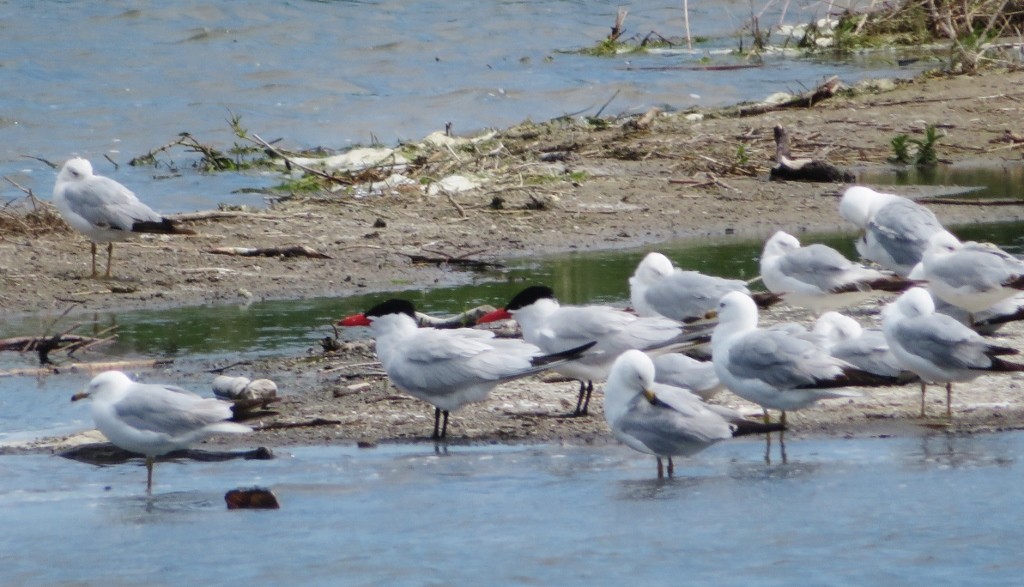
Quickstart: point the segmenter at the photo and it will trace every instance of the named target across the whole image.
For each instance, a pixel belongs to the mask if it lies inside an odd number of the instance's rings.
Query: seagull
[[[704,332],[689,330],[678,322],[662,317],[639,317],[631,313],[607,306],[561,306],[555,297],[552,289],[544,285],[529,286],[514,296],[505,307],[489,313],[479,319],[478,324],[513,318],[520,325],[524,340],[541,348],[544,352],[555,353],[570,349],[586,342],[596,341],[595,347],[578,361],[561,364],[553,369],[557,372],[581,382],[575,415],[586,415],[594,381],[602,381],[606,379],[614,361],[622,352],[631,349],[654,351],[699,338]]]
[[[864,186],[854,186],[847,189],[840,202],[839,209],[841,216],[862,231],[855,244],[858,251],[864,259],[871,261],[905,278],[922,258],[930,237],[945,230],[933,212],[924,206],[898,195],[878,192]]]
[[[251,427],[225,420],[232,417],[231,403],[212,398],[205,398],[184,389],[169,385],[136,383],[121,371],[106,371],[95,376],[86,388],[72,397],[72,401],[92,399],[91,412],[96,426],[113,445],[131,452],[144,455],[147,471],[147,492],[151,492],[155,457],[186,448],[216,434],[251,433]]]
[[[666,353],[651,357],[656,369],[655,382],[687,389],[704,400],[708,400],[725,388],[718,378],[712,361],[700,361],[682,353]]]
[[[419,328],[414,305],[407,300],[392,299],[376,305],[365,312],[344,318],[337,323],[345,327],[368,326],[375,336],[377,355],[391,381],[398,389],[435,406],[433,440],[446,438],[449,413],[469,403],[484,401],[491,390],[500,383],[517,379],[565,364],[582,356],[595,343],[588,341],[549,355],[535,345],[516,339],[499,339],[490,331],[467,328],[449,329]],[[444,425],[439,427],[442,414]]]
[[[138,199],[133,192],[115,180],[94,174],[92,164],[84,158],[72,158],[66,162],[58,175],[53,192],[53,200],[62,217],[71,227],[85,235],[91,242],[92,264],[92,277],[97,278],[96,263],[97,243],[107,243],[108,257],[105,278],[110,278],[113,242],[125,240],[131,237],[133,233],[196,234],[191,230],[180,228],[172,221],[159,215]]]
[[[961,243],[952,233],[941,232],[931,238],[921,263],[922,275],[928,282],[929,289],[935,297],[962,308],[972,314],[983,311],[1004,300],[1012,297],[1024,290],[1024,262],[993,245],[974,242]]]
[[[651,252],[642,259],[629,281],[633,308],[641,316],[662,316],[687,323],[712,317],[718,302],[726,292],[739,291],[750,294],[745,281],[707,275],[696,271],[688,271],[676,268],[666,256],[657,252]],[[751,295],[763,308],[779,302],[780,296],[764,292]]]
[[[883,378],[889,378],[892,385],[900,385],[919,380],[917,376],[903,368],[892,352],[881,329],[873,328],[865,329],[853,318],[833,311],[820,315],[814,326],[813,332],[820,336],[830,354],[834,357],[848,363],[861,370]]]
[[[824,311],[858,303],[878,292],[900,292],[916,284],[907,279],[878,271],[850,261],[833,248],[820,244],[813,244],[803,248],[796,237],[783,231],[777,231],[765,244],[760,261],[760,270],[763,283],[771,292],[782,295],[786,303],[807,308],[819,313]]]
[[[767,421],[769,409],[781,410],[784,424],[786,412],[810,406],[819,400],[860,396],[858,392],[839,388],[851,386],[885,384],[880,378],[856,369],[844,361],[834,358],[822,347],[786,331],[757,328],[758,312],[756,305],[750,297],[739,292],[732,292],[723,297],[718,306],[719,322],[712,335],[713,362],[720,380],[733,393],[762,407]]]
[[[1019,354],[1016,349],[990,344],[979,334],[947,315],[935,313],[935,307],[931,296],[924,288],[913,288],[883,309],[883,331],[893,353],[903,367],[921,376],[921,417],[925,416],[925,399],[926,383],[944,383],[947,391],[946,416],[951,417],[952,383],[972,380],[988,372],[1011,372],[1024,370],[1024,365],[1004,360],[999,356]]]
[[[864,258],[874,262],[902,276],[906,276],[921,259],[930,236],[945,230],[934,214],[927,208],[909,199],[893,194],[877,192],[864,186],[853,186],[845,192],[839,207],[840,215],[863,231],[856,241],[857,250]]]
[[[729,408],[705,404],[699,397],[682,388],[656,383],[655,365],[647,355],[638,350],[629,350],[622,353],[613,363],[605,389],[604,416],[615,437],[634,450],[656,456],[659,479],[664,477],[663,458],[667,458],[667,474],[672,478],[674,471],[673,456],[690,456],[721,440],[743,435],[783,430],[783,424],[764,424],[747,420]]]
[[[970,312],[938,297],[933,293],[931,284],[924,286],[932,297],[936,313],[945,314],[983,335],[992,335],[1006,325],[1012,322],[1024,320],[1024,292],[1019,292],[1014,295],[978,312]],[[923,263],[919,263],[909,275],[910,279],[918,279],[925,283]]]

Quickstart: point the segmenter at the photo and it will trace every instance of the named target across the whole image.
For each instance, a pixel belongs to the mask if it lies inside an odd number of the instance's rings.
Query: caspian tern
[[[972,380],[986,373],[1023,371],[1024,365],[1004,360],[999,356],[1019,354],[1016,349],[989,344],[982,336],[949,316],[935,313],[931,295],[922,288],[913,288],[883,309],[883,331],[893,353],[903,367],[921,376],[921,417],[925,416],[924,396],[927,383],[945,383],[947,394],[946,415],[951,418],[952,383]]]
[[[72,401],[91,399],[91,414],[97,427],[110,442],[122,449],[145,456],[147,472],[147,492],[151,492],[155,457],[186,448],[216,434],[251,433],[251,427],[225,420],[233,416],[231,402],[203,397],[181,388],[167,385],[136,383],[119,371],[106,371],[94,377],[85,390],[74,395]]]
[[[630,349],[652,351],[691,341],[705,335],[707,331],[689,330],[676,321],[661,317],[639,317],[631,313],[608,306],[561,306],[548,286],[531,286],[516,294],[505,307],[494,311],[480,318],[478,324],[512,318],[520,325],[524,340],[541,348],[544,352],[557,353],[577,346],[588,341],[596,341],[594,348],[579,360],[557,366],[554,371],[581,381],[575,416],[587,414],[594,381],[605,381],[615,359],[623,352]]]
[[[758,328],[758,308],[750,297],[738,292],[732,292],[723,297],[718,308],[719,322],[712,335],[713,362],[720,380],[730,391],[743,398],[760,405],[765,411],[766,420],[769,409],[781,410],[784,423],[786,411],[797,410],[811,405],[820,400],[860,396],[858,392],[841,388],[850,386],[887,384],[885,380],[856,369],[849,364],[833,357],[823,348],[800,336],[795,336],[783,330]]]
[[[652,251],[642,259],[629,281],[633,308],[641,316],[662,316],[686,323],[710,318],[722,296],[731,291],[740,291],[752,295],[761,307],[767,307],[779,301],[779,295],[766,292],[751,294],[744,281],[707,275],[696,271],[677,269],[665,255]]]
[[[886,274],[853,262],[834,249],[821,244],[813,244],[803,248],[797,238],[783,231],[777,231],[766,243],[760,260],[761,280],[771,292],[781,295],[786,303],[807,308],[819,313],[827,310],[858,303],[878,292],[900,292],[914,286],[916,282],[891,274]]]
[[[522,340],[496,338],[493,332],[468,328],[451,329],[419,328],[414,305],[407,300],[391,299],[375,306],[363,313],[350,316],[338,322],[342,327],[369,326],[376,341],[376,353],[392,383],[400,390],[435,406],[433,439],[444,439],[450,413],[469,403],[484,401],[492,389],[500,383],[509,381],[568,364],[584,355],[584,351],[595,345],[594,341],[584,341],[562,351],[547,354],[539,348]],[[438,428],[443,413],[443,425]]]
[[[840,202],[839,209],[840,215],[863,231],[854,244],[862,257],[904,277],[908,276],[916,264],[921,261],[929,239],[935,234],[945,230],[933,212],[924,206],[898,195],[878,192],[864,186],[854,186],[847,189]]]
[[[66,162],[57,177],[53,193],[53,200],[62,217],[71,227],[85,235],[91,242],[92,264],[92,278],[97,277],[96,265],[97,243],[107,243],[108,258],[105,277],[110,279],[113,242],[126,240],[136,233],[195,234],[194,231],[178,227],[174,222],[161,216],[139,200],[132,191],[113,179],[94,174],[91,162],[82,158],[73,158]]]
[[[684,389],[655,382],[655,366],[650,357],[638,350],[627,350],[620,355],[613,364],[605,388],[604,416],[614,435],[633,450],[657,456],[658,479],[664,476],[662,458],[668,458],[667,474],[672,478],[674,471],[673,456],[690,456],[721,440],[748,434],[783,430],[783,424],[765,424],[746,420],[730,408],[705,404],[700,398]]]

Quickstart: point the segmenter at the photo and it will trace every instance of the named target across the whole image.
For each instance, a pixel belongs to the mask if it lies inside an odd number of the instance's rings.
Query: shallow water
[[[274,185],[278,179],[226,173],[203,177],[189,168],[198,157],[178,147],[159,169],[126,167],[127,160],[170,142],[186,130],[202,142],[227,151],[236,140],[227,123],[232,113],[242,117],[242,126],[268,140],[282,138],[285,146],[343,148],[352,145],[417,140],[451,122],[457,134],[583,112],[594,114],[614,95],[604,114],[644,111],[652,106],[676,109],[761,99],[777,91],[801,92],[834,73],[850,84],[867,77],[907,77],[938,62],[933,59],[900,68],[893,52],[830,61],[769,56],[760,68],[725,71],[693,71],[685,67],[737,61],[727,53],[739,47],[739,30],[750,16],[751,4],[738,0],[691,6],[691,32],[710,39],[693,50],[598,58],[575,53],[606,37],[620,3],[607,0],[493,0],[484,2],[312,1],[241,0],[217,3],[196,1],[62,2],[52,0],[12,0],[0,4],[0,29],[5,41],[0,63],[0,172],[45,198],[51,193],[56,172],[27,154],[60,163],[75,153],[93,160],[97,171],[119,179],[164,213],[212,208],[219,202],[261,205],[263,196],[235,193],[241,189]],[[652,30],[669,37],[684,34],[681,3],[667,0],[629,7],[628,35],[643,35]],[[806,23],[824,14],[821,3],[803,0],[787,4],[786,23]],[[766,4],[761,28],[780,21],[777,3]],[[3,199],[22,195],[4,182]],[[117,170],[103,156],[121,164]]]
[[[788,443],[789,464],[765,465],[760,441],[725,442],[679,464],[675,480],[656,481],[653,458],[616,445],[601,447],[452,447],[438,456],[430,445],[388,445],[373,449],[311,447],[284,451],[273,461],[157,463],[155,495],[144,496],[144,471],[139,462],[102,468],[51,456],[11,456],[0,459],[0,503],[7,522],[0,552],[0,577],[10,584],[260,584],[283,583],[364,585],[519,584],[666,584],[679,582],[734,585],[1003,584],[1015,582],[1024,566],[1018,551],[1024,532],[1014,512],[1024,434],[848,440],[801,439]],[[227,489],[256,484],[272,488],[283,506],[279,511],[227,511],[221,498]]]

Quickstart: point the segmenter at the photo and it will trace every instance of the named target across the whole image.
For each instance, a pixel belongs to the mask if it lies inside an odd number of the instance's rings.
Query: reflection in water
[[[654,476],[648,479],[623,480],[618,482],[619,491],[615,495],[615,499],[630,501],[646,501],[676,499],[685,493],[717,482],[715,479],[698,476],[678,475],[674,477],[658,478]]]
[[[984,164],[968,161],[952,165],[894,167],[887,170],[869,170],[858,174],[858,182],[870,184],[900,186],[913,185],[944,186],[966,188],[960,196],[972,199],[992,198],[1009,199],[1024,199],[1024,165],[1018,162],[1006,162],[1000,165]]]
[[[668,584],[683,576],[699,584],[803,584],[810,568],[825,582],[836,585],[948,583],[949,577],[970,577],[972,583],[1016,584],[1021,570],[1019,552],[1024,529],[1010,511],[1021,479],[1017,454],[1024,450],[1024,432],[991,435],[884,439],[802,439],[792,447],[789,464],[766,466],[757,455],[760,442],[725,442],[680,463],[681,474],[672,480],[654,480],[651,462],[624,446],[450,447],[448,457],[437,457],[428,444],[382,446],[372,450],[343,447],[297,447],[289,457],[201,471],[192,466],[170,467],[167,486],[189,488],[145,497],[133,474],[118,467],[95,469],[42,455],[7,456],[0,460],[0,503],[7,520],[0,579],[11,584],[217,583],[216,576],[262,584],[301,581],[307,584],[589,584],[598,583]],[[227,489],[254,483],[272,487],[283,508],[272,512],[228,511],[222,499]]]
[[[920,451],[907,455],[912,466],[928,468],[934,467],[967,468],[996,466],[1001,467],[1013,466],[1016,462],[1016,452],[1006,447],[990,444],[981,447],[968,436],[949,434],[927,434],[920,437]]]

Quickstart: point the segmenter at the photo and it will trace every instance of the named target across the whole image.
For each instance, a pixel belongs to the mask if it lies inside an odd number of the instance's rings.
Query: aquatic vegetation
[[[914,139],[905,134],[898,135],[890,139],[894,154],[890,161],[896,163],[918,166],[935,165],[938,161],[935,145],[941,137],[934,125],[927,125],[923,139]]]

